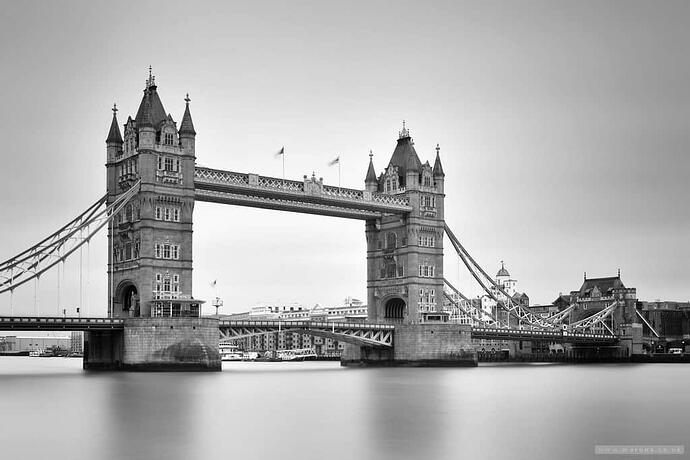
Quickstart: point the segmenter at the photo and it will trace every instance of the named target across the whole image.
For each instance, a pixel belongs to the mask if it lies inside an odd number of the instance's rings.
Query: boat
[[[280,360],[285,361],[296,361],[315,360],[317,357],[315,350],[311,348],[306,348],[302,349],[291,349],[281,350],[277,351],[277,355]]]
[[[243,361],[243,354],[236,345],[226,344],[219,344],[219,350],[220,356],[222,361]]]
[[[42,353],[42,350],[40,349],[35,349],[37,350],[32,350],[29,352],[29,356],[32,357],[40,357]]]

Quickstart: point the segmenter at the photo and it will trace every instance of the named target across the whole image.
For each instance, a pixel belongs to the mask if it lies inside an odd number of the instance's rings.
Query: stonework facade
[[[435,163],[433,167],[428,162],[421,164],[408,130],[403,126],[392,157],[384,172],[376,177],[371,159],[365,182],[366,191],[406,196],[413,211],[405,215],[388,215],[366,221],[367,259],[367,301],[369,308],[368,319],[373,322],[388,322],[404,324],[415,324],[425,321],[425,313],[442,311],[443,299],[444,174],[437,149]]]
[[[192,224],[194,201],[195,133],[189,110],[189,100],[179,129],[170,114],[166,114],[159,96],[154,78],[150,75],[135,119],[129,117],[124,127],[124,140],[121,135],[114,108],[113,120],[107,141],[107,203],[109,204],[140,181],[139,191],[114,218],[108,230],[109,316],[122,317],[177,316],[198,316],[198,304],[192,300]]]

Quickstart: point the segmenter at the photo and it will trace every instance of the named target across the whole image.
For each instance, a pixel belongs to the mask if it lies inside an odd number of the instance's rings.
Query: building
[[[498,305],[498,302],[507,303],[508,295],[512,302],[527,307],[529,306],[529,298],[525,293],[517,292],[517,280],[513,279],[505,266],[503,261],[501,261],[501,267],[498,271],[494,281],[497,286],[492,284],[490,287],[491,295],[485,294],[480,297],[481,309],[484,320],[492,316],[498,320],[513,325],[517,325],[517,320],[510,315],[508,311]]]
[[[130,116],[124,126],[124,139],[121,133],[114,106],[112,122],[107,139],[107,204],[111,205],[120,195],[127,192],[140,181],[141,185],[135,196],[114,218],[108,232],[109,256],[108,262],[109,316],[122,317],[154,317],[199,316],[199,301],[194,300],[192,294],[192,217],[194,205],[195,133],[189,107],[190,97],[185,98],[186,105],[179,129],[171,114],[166,112],[160,99],[154,77],[149,73],[139,108],[134,119]]]
[[[70,334],[70,353],[83,353],[83,332],[79,331],[72,331]]]
[[[669,348],[683,348],[686,352],[690,351],[690,302],[660,301],[637,301],[637,307],[645,319],[646,323],[644,333],[650,337],[654,337],[654,344],[653,351],[660,352],[667,352]]]
[[[376,193],[406,198],[412,210],[403,220],[399,215],[390,215],[366,221],[367,259],[367,289],[368,319],[373,322],[386,322],[412,324],[424,322],[427,314],[441,312],[443,308],[443,245],[444,223],[444,173],[440,159],[440,148],[436,145],[436,157],[433,167],[427,162],[421,163],[409,131],[404,123],[392,155],[383,172],[377,177],[371,156],[365,180],[365,194]]]
[[[613,331],[619,324],[640,323],[636,313],[636,289],[626,287],[620,278],[620,269],[616,277],[588,278],[585,272],[583,282],[579,290],[571,291],[568,300],[574,306],[570,316],[570,322],[576,322],[586,318],[616,303],[619,305],[608,321],[608,325]],[[554,301],[554,305],[565,306],[566,298],[561,295]]]
[[[33,336],[6,336],[0,338],[0,352],[7,353],[27,353],[33,351],[42,351],[51,348],[58,347],[65,350],[69,350],[71,346],[71,338],[66,336],[43,336],[39,337]]]

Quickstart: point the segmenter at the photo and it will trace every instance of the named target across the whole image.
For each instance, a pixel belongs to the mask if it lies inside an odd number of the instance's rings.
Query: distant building
[[[35,351],[42,351],[54,347],[59,347],[66,350],[70,349],[71,343],[70,337],[64,337],[60,336],[56,337],[44,337],[22,336],[6,336],[1,338],[0,343],[0,352],[13,353],[21,353]]]
[[[288,321],[310,321],[359,322],[367,320],[368,308],[362,301],[351,297],[346,297],[343,306],[326,307],[317,305],[310,309],[296,303],[283,305],[279,304],[262,304],[252,307],[249,312],[240,313],[229,315],[223,315],[222,319],[259,321],[263,320]],[[245,350],[258,351],[272,351],[290,349],[313,348],[318,355],[337,356],[343,348],[345,344],[330,338],[317,337],[307,334],[281,331],[273,333],[254,336],[242,340],[242,344]]]
[[[72,331],[70,335],[70,349],[71,353],[83,353],[83,332],[79,331]]]

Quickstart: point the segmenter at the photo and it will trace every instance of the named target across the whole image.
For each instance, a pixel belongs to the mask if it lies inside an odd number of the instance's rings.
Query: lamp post
[[[216,296],[213,301],[212,304],[215,308],[216,310],[215,316],[216,315],[217,318],[219,314],[219,308],[223,306],[223,300]]]

